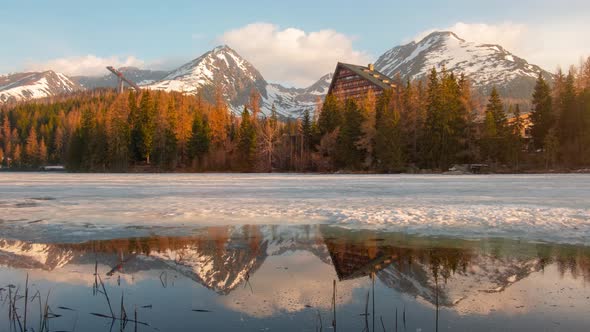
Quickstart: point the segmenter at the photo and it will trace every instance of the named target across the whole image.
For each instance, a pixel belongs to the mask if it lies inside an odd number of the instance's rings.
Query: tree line
[[[260,94],[253,92],[239,117],[230,111],[218,87],[212,102],[199,95],[189,96],[180,93],[144,90],[140,92],[128,91],[121,94],[105,89],[0,107],[0,160],[3,166],[15,169],[34,169],[46,164],[64,164],[71,171],[107,172],[146,171],[223,171],[258,172],[283,171],[415,172],[421,170],[444,171],[455,164],[485,163],[497,170],[514,171],[577,168],[590,165],[590,58],[578,68],[571,67],[566,75],[559,70],[552,85],[539,75],[531,102],[532,108],[527,119],[520,105],[505,105],[496,89],[492,89],[486,105],[478,105],[466,76],[433,69],[425,80],[405,82],[396,77],[397,87],[378,96],[370,92],[361,100],[339,100],[329,94],[313,113],[307,109],[299,119],[282,118],[273,108],[268,116],[262,115]]]

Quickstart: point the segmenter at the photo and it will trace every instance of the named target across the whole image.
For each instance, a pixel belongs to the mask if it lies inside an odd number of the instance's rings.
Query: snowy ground
[[[590,245],[590,175],[493,175],[489,176],[337,175],[160,174],[156,175],[118,174],[114,175],[72,174],[0,173],[0,231],[7,236],[25,238],[61,235],[65,237],[122,236],[140,230],[157,233],[172,229],[176,231],[205,225],[234,224],[299,224],[322,223],[343,225],[350,228],[365,228],[398,231],[427,235],[445,235],[472,238],[492,236]]]

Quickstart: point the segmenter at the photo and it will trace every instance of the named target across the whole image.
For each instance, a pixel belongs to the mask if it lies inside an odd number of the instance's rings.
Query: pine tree
[[[304,147],[306,151],[310,151],[311,147],[312,147],[313,135],[312,121],[311,120],[310,113],[309,109],[305,109],[303,114],[302,125],[302,134],[304,143]]]
[[[559,107],[558,136],[563,155],[566,161],[570,164],[575,164],[579,159],[581,151],[580,140],[583,128],[583,117],[576,102],[576,94],[574,84],[575,80],[573,71],[570,70],[565,80],[562,92],[559,97],[558,103]]]
[[[559,140],[555,128],[551,128],[548,132],[543,143],[544,149],[544,153],[545,165],[546,169],[555,166],[557,161],[559,150]]]
[[[580,70],[577,81],[577,86],[578,90],[582,92],[585,90],[590,89],[590,55],[582,64]]]
[[[373,91],[369,90],[360,104],[360,107],[363,118],[361,126],[362,135],[356,143],[357,147],[364,153],[363,168],[371,168],[374,163],[375,135],[376,135],[376,111],[375,113],[377,99]]]
[[[256,131],[254,125],[247,107],[244,107],[241,117],[241,121],[238,134],[239,139],[238,148],[240,160],[239,161],[242,171],[252,171],[255,165],[256,149],[257,140],[256,139]]]
[[[503,105],[499,95],[495,87],[491,91],[486,110],[486,119],[485,123],[484,148],[487,158],[495,162],[504,161],[507,152],[506,151],[505,145],[509,136],[509,131],[507,128],[507,119],[503,109]]]
[[[496,123],[493,112],[487,111],[486,110],[484,124],[484,129],[482,137],[482,148],[481,148],[483,155],[486,159],[493,160],[496,156],[496,149],[495,151],[496,144],[495,144],[498,137],[498,132],[496,127]]]
[[[377,170],[389,173],[399,171],[403,164],[403,153],[401,144],[399,123],[400,115],[394,102],[394,97],[392,91],[387,91],[378,98],[376,109],[376,124],[375,147],[375,159]]]
[[[361,139],[363,133],[361,128],[363,120],[363,115],[361,111],[353,100],[347,100],[343,114],[343,118],[338,137],[338,159],[338,166],[342,168],[348,168],[354,170],[360,169],[364,160],[364,151],[357,146],[357,142]]]
[[[590,85],[584,89],[579,98],[583,121],[583,133],[581,139],[582,152],[580,154],[582,158],[581,162],[585,165],[590,165]],[[588,65],[590,66],[590,62]],[[589,63],[590,59],[589,57]]]
[[[442,117],[441,110],[440,85],[437,70],[433,67],[427,79],[427,85],[426,94],[427,98],[425,127],[423,140],[422,144],[423,148],[423,153],[422,157],[424,166],[431,168],[439,167],[440,154],[442,143],[442,128],[444,119]]]
[[[535,149],[543,149],[544,145],[545,139],[549,131],[554,125],[555,119],[552,107],[552,99],[550,89],[543,77],[541,73],[540,73],[535,85],[532,102],[533,108],[531,115],[532,126],[531,133]]]
[[[341,124],[342,120],[341,114],[339,110],[338,101],[335,96],[331,95],[327,95],[325,99],[322,109],[319,115],[318,122],[318,128],[321,136],[332,132],[338,128]]]
[[[195,114],[192,126],[192,134],[191,138],[189,142],[189,154],[192,159],[196,159],[197,163],[201,162],[202,158],[208,153],[210,148],[211,136],[210,129],[207,122],[203,118],[201,114]]]
[[[509,157],[512,164],[518,169],[520,166],[520,157],[522,152],[523,146],[522,134],[525,128],[524,122],[521,115],[520,106],[517,104],[514,110],[513,115],[514,117],[512,122],[510,125],[508,144],[509,150]]]
[[[504,136],[506,132],[507,123],[507,119],[502,101],[496,87],[493,87],[489,97],[488,103],[486,107],[486,111],[491,112],[493,115],[498,136]]]

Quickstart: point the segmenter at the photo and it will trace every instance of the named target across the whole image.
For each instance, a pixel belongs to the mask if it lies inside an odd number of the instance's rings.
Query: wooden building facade
[[[329,88],[328,94],[331,94],[339,100],[343,100],[352,99],[359,102],[371,91],[377,97],[386,90],[395,88],[395,85],[390,78],[375,70],[373,65],[370,63],[367,67],[343,63],[339,62],[335,70],[332,81]]]

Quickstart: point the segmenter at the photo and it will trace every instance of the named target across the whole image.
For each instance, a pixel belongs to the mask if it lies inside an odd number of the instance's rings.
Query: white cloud
[[[79,75],[96,76],[104,75],[108,73],[105,68],[107,66],[113,66],[116,68],[128,66],[140,67],[144,67],[144,61],[133,56],[121,57],[117,56],[105,57],[99,57],[95,55],[87,55],[85,56],[77,56],[53,59],[45,62],[31,62],[26,65],[27,70],[35,71],[48,70],[52,70],[73,76]]]
[[[531,63],[539,65],[548,71],[553,71],[559,66],[566,69],[571,65],[577,65],[581,57],[590,56],[590,39],[581,37],[585,32],[590,30],[590,21],[581,19],[568,18],[568,21],[559,21],[536,23],[526,23],[503,22],[494,24],[478,23],[469,23],[459,22],[447,27],[427,30],[417,35],[415,40],[419,40],[431,32],[441,30],[455,32],[459,37],[471,42],[499,44],[516,55],[525,59]]]
[[[295,28],[288,28],[282,29],[277,25],[266,23],[253,23],[237,29],[225,32],[218,40],[233,48],[259,69],[267,80],[303,86],[312,84],[323,75],[332,71],[338,61],[364,64],[369,63],[371,57],[366,52],[355,50],[353,46],[353,37],[331,30],[324,30],[308,32]]]

